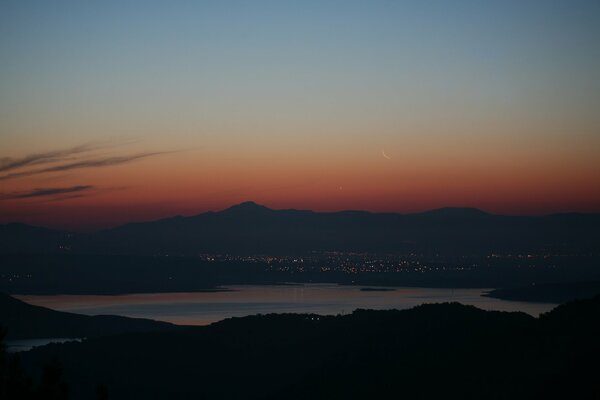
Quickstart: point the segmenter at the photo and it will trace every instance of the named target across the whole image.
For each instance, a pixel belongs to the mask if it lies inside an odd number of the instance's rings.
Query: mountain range
[[[292,209],[276,210],[251,202],[245,202],[218,212],[207,212],[193,216],[178,216],[147,222],[130,223],[110,229],[88,234],[68,232],[16,223],[0,225],[0,253],[75,253],[79,254],[192,255],[203,253],[236,254],[287,254],[320,251],[377,252],[467,254],[487,254],[495,252],[539,252],[581,254],[597,254],[600,248],[600,214],[558,214],[543,216],[508,216],[491,214],[474,208],[445,208],[414,214],[376,213],[361,211],[320,212]]]

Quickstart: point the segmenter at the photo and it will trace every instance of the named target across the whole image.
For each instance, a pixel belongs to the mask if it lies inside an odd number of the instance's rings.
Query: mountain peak
[[[224,210],[224,212],[257,212],[272,211],[268,207],[258,204],[252,201],[246,201],[239,204],[230,207]]]
[[[477,208],[461,207],[443,207],[445,208],[440,208],[420,213],[422,215],[428,215],[452,217],[459,217],[480,216],[489,215],[488,213]]]

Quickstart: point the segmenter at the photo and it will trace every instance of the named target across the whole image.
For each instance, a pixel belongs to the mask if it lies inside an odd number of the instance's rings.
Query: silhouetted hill
[[[164,322],[150,320],[107,315],[91,316],[62,312],[28,304],[5,294],[0,293],[0,326],[7,331],[7,339],[49,338],[83,338],[129,332],[162,331],[177,329],[177,326]]]
[[[160,254],[191,255],[202,253],[256,254],[261,253],[282,254],[327,251],[409,252],[456,254],[488,254],[492,252],[541,252],[579,254],[600,254],[600,214],[565,214],[536,217],[503,216],[486,213],[480,210],[467,208],[445,208],[417,214],[371,213],[362,211],[316,212],[301,210],[273,210],[252,202],[245,202],[219,212],[209,212],[189,217],[180,216],[149,222],[133,223],[88,235],[76,235],[58,232],[35,233],[35,228],[20,228],[21,234],[14,236],[14,227],[5,224],[0,231],[0,239],[9,239],[0,248],[1,252],[61,251],[66,248],[75,253],[156,255]]]
[[[446,208],[417,214],[374,213],[355,211],[324,213],[301,210],[272,210],[251,202],[246,202],[220,212],[211,212],[189,217],[179,217],[144,223],[131,224],[95,234],[88,250],[111,253],[157,254],[238,253],[299,253],[324,250],[387,252],[441,252],[455,254],[485,253],[510,250],[520,251],[539,250],[573,252],[600,252],[600,215],[569,215],[538,217],[519,217],[492,215],[475,209]]]
[[[228,214],[232,214],[241,216],[248,215],[253,215],[268,214],[274,211],[269,208],[251,201],[247,201],[242,203],[232,206],[222,211],[224,213]]]
[[[0,225],[0,253],[50,253],[65,252],[69,250],[74,236],[78,236],[82,237],[85,235],[74,235],[69,232],[38,227],[28,225],[19,223],[11,223],[9,224]]]
[[[213,289],[222,284],[232,282],[231,276],[238,277],[234,282],[245,282],[241,280],[249,273],[257,274],[257,278],[249,282],[256,283],[262,270],[255,268],[244,268],[235,265],[223,269],[221,264],[204,262],[194,257],[173,257],[61,254],[10,254],[0,256],[0,292],[15,294],[94,294],[107,295],[129,293],[142,293],[180,291],[192,292],[202,290]]]
[[[575,300],[590,298],[600,294],[600,281],[591,281],[589,282],[576,282],[546,283],[517,287],[495,289],[485,295],[487,296],[509,300],[539,302],[556,303],[562,303]]]
[[[455,303],[418,306],[410,310],[371,311],[359,310],[350,315],[331,317],[291,314],[258,316],[230,319],[208,326],[174,332],[123,335],[43,347],[21,355],[27,368],[36,377],[45,361],[56,355],[63,366],[74,399],[87,398],[99,381],[107,385],[110,399],[148,398],[161,399],[184,398],[237,399],[359,399],[370,398],[469,399],[596,398],[600,391],[595,364],[600,354],[600,296],[593,299],[565,305],[537,319],[521,313],[488,312]]]
[[[441,208],[414,214],[413,215],[424,217],[425,216],[433,218],[460,219],[467,218],[479,218],[492,217],[493,215],[476,208],[445,207]]]

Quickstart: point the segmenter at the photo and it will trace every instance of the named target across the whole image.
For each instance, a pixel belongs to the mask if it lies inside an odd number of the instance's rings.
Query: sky
[[[64,1],[3,0],[0,4],[0,223],[17,222],[79,230],[94,230],[129,222],[219,210],[248,199],[275,208],[294,208],[327,211],[351,209],[407,213],[442,207],[475,207],[498,214],[539,215],[562,212],[600,212],[600,4],[597,0],[413,1]]]

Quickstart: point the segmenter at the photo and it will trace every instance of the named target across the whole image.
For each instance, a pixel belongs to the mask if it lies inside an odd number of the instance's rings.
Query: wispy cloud
[[[54,172],[63,171],[81,168],[102,167],[110,166],[127,163],[132,161],[168,153],[170,152],[152,152],[148,153],[140,153],[132,155],[111,157],[100,159],[85,160],[46,168],[39,172]]]
[[[86,144],[76,146],[65,149],[51,151],[47,152],[31,154],[20,158],[15,158],[5,157],[0,160],[0,172],[8,171],[29,166],[60,161],[67,157],[78,154],[92,151],[102,147],[98,145]]]
[[[36,198],[54,196],[77,193],[85,192],[94,189],[94,186],[90,185],[79,185],[75,186],[58,188],[37,188],[29,191],[9,193],[7,194],[0,194],[0,200],[15,199],[19,199]]]
[[[130,155],[109,157],[97,159],[90,159],[63,164],[37,169],[19,172],[15,172],[3,175],[0,176],[0,180],[4,180],[28,176],[52,172],[59,172],[77,169],[106,167],[128,163],[137,160],[170,153],[173,151],[164,151],[162,152],[153,152],[141,153]]]
[[[139,139],[131,138],[113,138],[111,139],[81,144],[76,146],[44,152],[34,153],[19,158],[5,157],[0,158],[0,172],[4,172],[36,165],[54,163],[67,161],[80,154],[93,152],[97,150],[105,149],[135,143]]]

